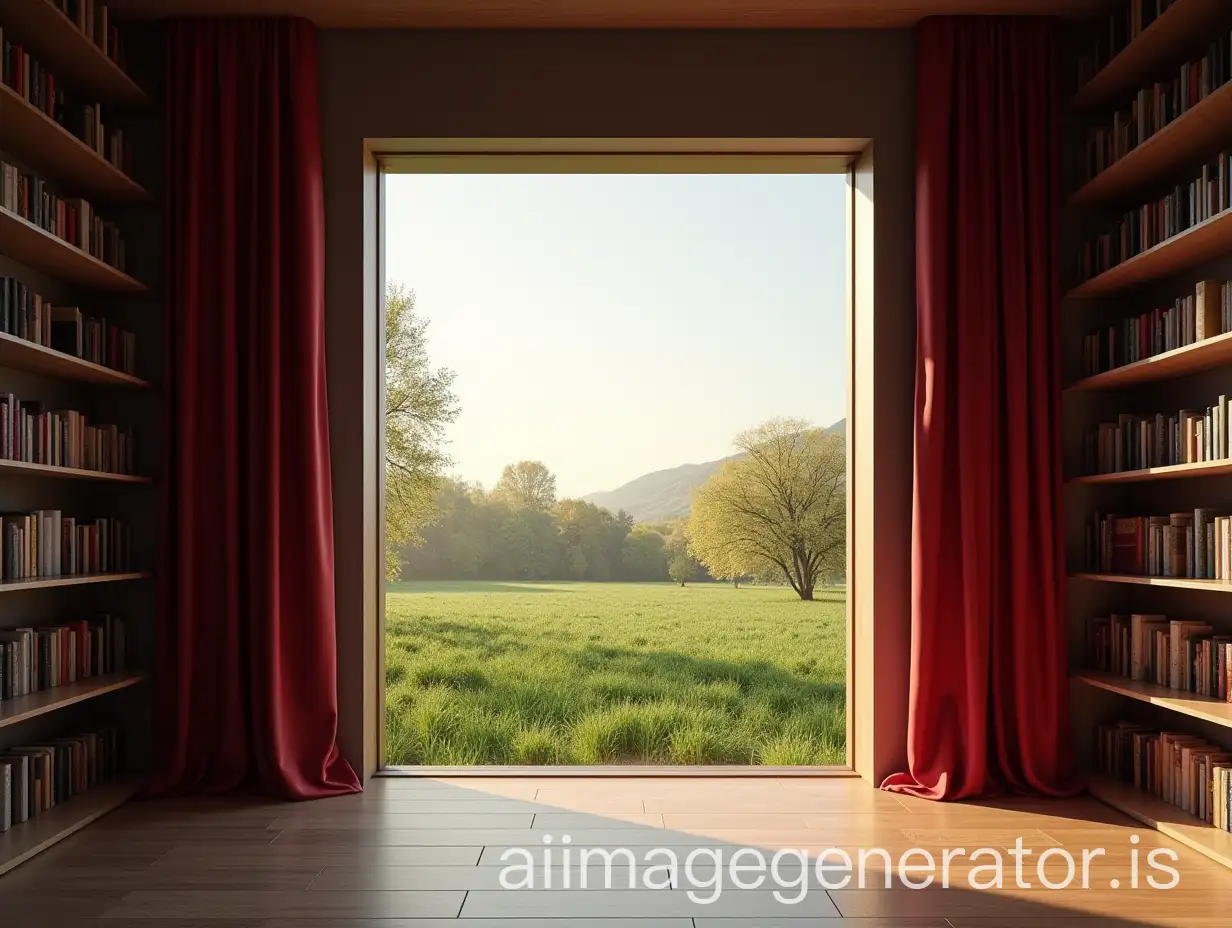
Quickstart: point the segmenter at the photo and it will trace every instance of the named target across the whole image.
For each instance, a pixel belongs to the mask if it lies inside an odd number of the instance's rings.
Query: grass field
[[[387,597],[387,762],[396,765],[572,764],[841,764],[845,762],[845,592],[823,591],[815,603],[800,602],[788,588],[719,585],[458,582],[391,584]]]

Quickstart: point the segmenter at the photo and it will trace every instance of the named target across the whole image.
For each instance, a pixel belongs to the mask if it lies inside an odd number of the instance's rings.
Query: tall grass
[[[387,761],[404,765],[575,764],[740,764],[785,765],[840,764],[845,762],[845,592],[823,592],[816,603],[800,603],[791,591],[763,586],[737,590],[725,585],[613,584],[410,583],[392,585],[387,596]]]

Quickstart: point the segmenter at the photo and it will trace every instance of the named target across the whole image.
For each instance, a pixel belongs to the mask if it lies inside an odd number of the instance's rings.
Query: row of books
[[[2,193],[0,206],[106,263],[121,270],[125,269],[125,245],[118,226],[97,216],[88,201],[80,198],[63,198],[49,191],[41,177],[21,170],[17,165],[0,161],[0,173],[2,177]]]
[[[1083,376],[1091,376],[1232,331],[1232,282],[1217,280],[1205,280],[1198,283],[1194,294],[1179,298],[1170,306],[1127,317],[1086,335],[1083,342]]]
[[[75,410],[43,410],[39,402],[20,401],[11,393],[6,395],[0,394],[0,459],[118,474],[133,474],[135,452],[132,429],[115,425],[90,425],[82,413]]]
[[[125,56],[118,29],[111,23],[109,9],[106,4],[97,0],[52,0],[55,4],[77,27],[81,31],[115,63],[123,70],[125,67]]]
[[[121,130],[104,126],[101,105],[72,102],[56,81],[55,76],[35,59],[19,44],[9,41],[0,25],[0,79],[18,95],[89,146],[109,162],[127,173],[131,173],[131,153],[124,134]]]
[[[105,728],[83,734],[38,740],[27,746],[18,746],[0,750],[0,832],[25,822],[119,774],[122,767],[120,738],[115,728]]]
[[[0,331],[93,363],[132,375],[136,374],[136,338],[134,334],[102,319],[84,315],[78,307],[53,305],[16,278],[0,277]]]
[[[1232,636],[1216,635],[1211,625],[1198,621],[1170,619],[1162,615],[1132,614],[1090,618],[1087,625],[1086,646],[1088,666],[1098,671],[1120,675],[1134,681],[1151,683],[1232,703]]]
[[[1225,460],[1232,456],[1229,439],[1229,397],[1221,394],[1214,405],[1201,409],[1183,409],[1172,415],[1161,413],[1150,415],[1120,414],[1115,422],[1100,423],[1096,429],[1087,432],[1084,444],[1084,472],[1088,474],[1107,474],[1156,467]]]
[[[1083,86],[1159,17],[1176,0],[1129,0],[1108,15],[1104,28],[1097,31],[1089,49],[1078,58],[1078,86]]]
[[[2,564],[4,581],[10,581],[94,573],[123,573],[130,569],[130,533],[126,523],[113,517],[85,521],[63,516],[60,510],[41,510],[36,512],[0,515],[0,530],[3,534]]]
[[[1110,123],[1091,129],[1088,133],[1085,158],[1088,180],[1098,174],[1232,80],[1232,34],[1225,33],[1217,38],[1202,57],[1185,63],[1173,77],[1139,90],[1131,106],[1115,112]]]
[[[1087,525],[1085,533],[1086,565],[1091,571],[1131,575],[1216,580],[1232,584],[1232,517],[1200,507],[1192,511],[1160,516],[1125,516],[1095,513]]]
[[[1115,266],[1221,213],[1232,204],[1232,173],[1229,169],[1229,154],[1225,151],[1201,169],[1188,183],[1179,185],[1169,194],[1126,213],[1113,229],[1083,244],[1079,250],[1077,270],[1081,279],[1086,280]]]
[[[62,625],[38,628],[22,628],[0,631],[0,700],[7,700],[106,674],[122,672],[126,667],[126,634],[123,619],[109,615],[102,615],[87,619],[73,620]]]
[[[1232,830],[1232,753],[1199,737],[1180,732],[1167,732],[1126,721],[1097,726],[1095,741],[1095,763],[1098,770],[1180,808],[1224,831]]]

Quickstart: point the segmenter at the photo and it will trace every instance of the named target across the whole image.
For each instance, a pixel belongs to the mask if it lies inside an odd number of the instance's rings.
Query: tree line
[[[540,462],[524,461],[507,466],[492,491],[456,478],[441,478],[434,521],[420,527],[416,541],[403,543],[400,553],[402,579],[461,580],[502,580],[653,581],[701,579],[703,572],[688,552],[681,522],[638,524],[623,510],[616,513],[579,499],[556,500],[554,475]]]

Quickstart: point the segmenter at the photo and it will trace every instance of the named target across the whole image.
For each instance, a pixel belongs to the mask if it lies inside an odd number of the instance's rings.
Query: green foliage
[[[624,539],[622,545],[621,559],[626,577],[631,580],[656,582],[664,580],[668,576],[667,553],[664,536],[649,526],[636,526]]]
[[[506,465],[493,491],[494,496],[502,500],[512,508],[544,512],[551,508],[556,502],[556,477],[541,461],[521,461],[515,464]]]
[[[803,601],[812,599],[820,577],[842,574],[846,556],[846,442],[837,435],[828,435],[801,420],[775,419],[737,436],[736,444],[743,454],[726,462],[717,473],[694,492],[691,518],[686,529],[690,551],[715,577],[730,579],[776,573],[788,582]]]
[[[788,588],[755,587],[737,592],[728,585],[525,583],[437,583],[395,583],[387,596],[387,755],[392,764],[841,764],[845,762],[845,594],[824,591],[815,607],[804,607]]]
[[[385,470],[386,548],[387,576],[397,578],[402,563],[398,551],[422,540],[420,529],[434,517],[442,472],[452,462],[443,449],[445,427],[456,419],[461,409],[453,389],[455,373],[445,368],[432,368],[427,351],[427,320],[415,315],[415,293],[391,283],[386,290],[385,355],[386,418],[385,423]]]

